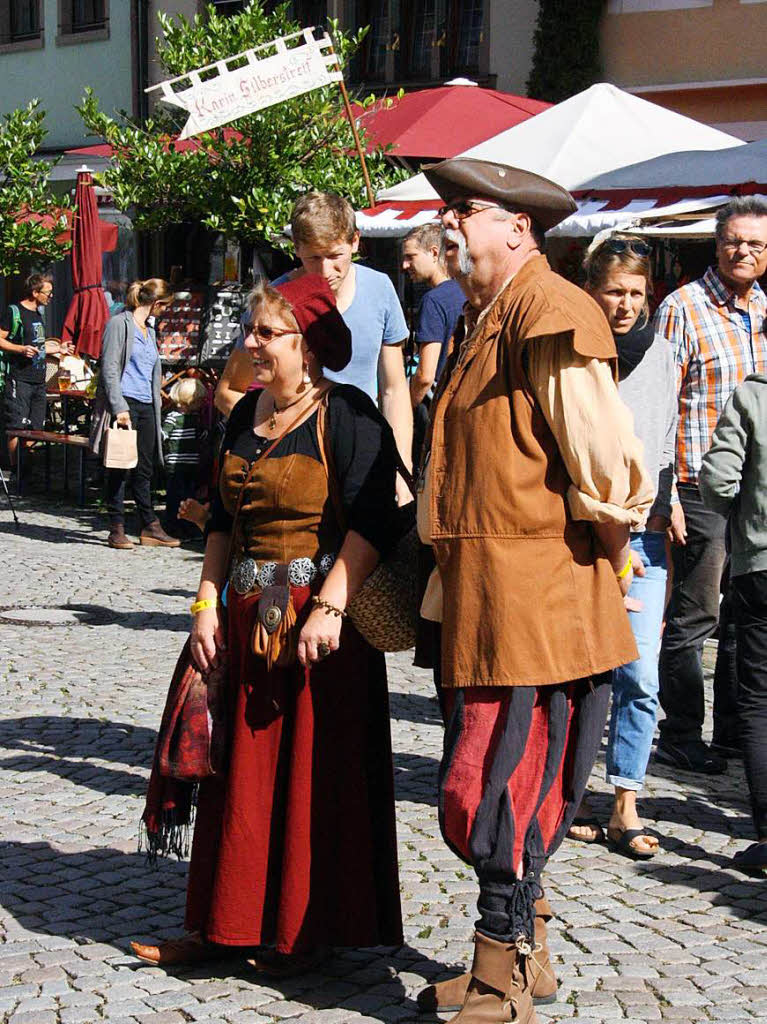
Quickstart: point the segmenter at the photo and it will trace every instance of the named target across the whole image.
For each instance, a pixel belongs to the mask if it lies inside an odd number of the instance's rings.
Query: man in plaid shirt
[[[679,503],[672,516],[673,588],[660,655],[660,701],[667,718],[661,723],[656,758],[659,762],[690,771],[715,774],[726,769],[726,756],[739,756],[733,687],[735,654],[725,635],[727,597],[723,606],[714,694],[714,750],[701,740],[704,715],[702,653],[705,640],[712,635],[719,619],[719,600],[726,560],[724,517],[704,508],[698,487],[698,475],[720,413],[735,388],[750,374],[767,370],[767,298],[757,282],[767,269],[767,202],[758,197],[740,197],[721,208],[716,217],[716,266],[709,267],[704,276],[669,295],[658,309],[654,327],[674,345],[679,403],[676,461]]]

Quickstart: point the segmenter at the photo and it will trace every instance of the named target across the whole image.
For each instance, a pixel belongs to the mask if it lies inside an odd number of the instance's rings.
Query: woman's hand
[[[203,674],[213,668],[218,667],[221,662],[221,654],[226,647],[217,608],[209,608],[201,611],[195,615],[191,633],[191,652],[196,665]]]
[[[129,429],[131,428],[131,420],[129,411],[124,411],[116,414],[116,422],[118,427]]]
[[[318,653],[318,645],[324,642],[332,652],[339,649],[342,618],[320,607],[315,607],[310,614],[300,633],[297,652],[299,661],[303,667],[323,660]]]

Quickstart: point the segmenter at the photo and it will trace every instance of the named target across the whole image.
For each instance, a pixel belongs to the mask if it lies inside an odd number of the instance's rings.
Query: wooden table
[[[39,442],[45,445],[45,482],[46,490],[50,490],[50,444],[59,444],[64,446],[65,456],[65,468],[64,489],[66,494],[68,487],[68,454],[70,447],[75,448],[79,454],[78,491],[78,504],[85,505],[86,466],[85,462],[89,444],[89,440],[86,436],[46,431],[11,429],[7,431],[7,437],[15,437],[19,439],[17,447],[17,493],[21,496],[23,492],[23,459],[26,442]]]

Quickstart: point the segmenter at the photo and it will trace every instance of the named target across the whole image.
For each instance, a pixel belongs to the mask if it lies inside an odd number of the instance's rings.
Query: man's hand
[[[686,545],[686,538],[687,534],[685,516],[681,503],[675,503],[671,505],[671,514],[670,525],[667,531],[667,536],[671,544]]]
[[[25,357],[29,359],[34,359],[38,354],[38,350],[35,346],[31,345],[22,345],[18,347],[19,353]]]
[[[131,421],[130,414],[128,411],[124,411],[117,414],[116,419],[117,427],[129,429],[131,428]]]

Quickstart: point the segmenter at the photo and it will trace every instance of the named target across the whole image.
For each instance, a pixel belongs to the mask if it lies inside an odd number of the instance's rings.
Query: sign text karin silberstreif
[[[152,87],[162,90],[164,100],[188,111],[189,117],[179,138],[184,139],[230,122],[238,118],[342,79],[332,42],[328,35],[316,41],[310,28],[294,36],[288,36]],[[277,49],[273,55],[259,59],[258,52],[266,49]],[[301,36],[304,42],[289,48],[286,43]],[[191,86],[174,91],[174,85],[189,82]]]

